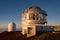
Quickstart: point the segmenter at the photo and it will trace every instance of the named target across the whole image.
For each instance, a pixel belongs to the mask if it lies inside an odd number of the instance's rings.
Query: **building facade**
[[[36,35],[36,33],[38,33],[42,31],[53,31],[54,29],[53,30],[54,26],[48,25],[47,22],[47,15],[46,11],[41,9],[42,8],[35,6],[34,6],[27,8],[22,14],[22,32],[23,36],[25,33],[27,36],[28,37]]]

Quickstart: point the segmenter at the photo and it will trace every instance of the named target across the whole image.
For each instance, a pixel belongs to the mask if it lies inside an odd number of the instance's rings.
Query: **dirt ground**
[[[34,36],[28,38],[20,33],[21,32],[3,32],[1,33],[0,34],[0,40],[60,40],[60,31],[59,33],[55,33],[47,32],[41,33]]]

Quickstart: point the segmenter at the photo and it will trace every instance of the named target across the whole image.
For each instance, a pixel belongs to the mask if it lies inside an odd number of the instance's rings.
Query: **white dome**
[[[8,25],[8,32],[15,31],[16,31],[16,24],[14,22],[10,22]]]

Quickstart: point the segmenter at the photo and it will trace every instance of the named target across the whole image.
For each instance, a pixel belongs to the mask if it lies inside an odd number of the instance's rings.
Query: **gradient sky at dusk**
[[[17,27],[21,27],[21,15],[26,8],[33,6],[39,6],[41,9],[46,10],[47,14],[48,14],[47,19],[48,23],[51,24],[60,24],[60,0],[0,0],[0,28],[7,28],[9,22],[12,21],[16,23]]]

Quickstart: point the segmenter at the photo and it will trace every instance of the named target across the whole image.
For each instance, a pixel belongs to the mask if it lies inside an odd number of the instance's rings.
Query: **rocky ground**
[[[38,34],[32,37],[27,38],[27,37],[23,35],[19,32],[3,32],[1,33],[0,34],[0,40],[60,40],[60,32],[56,33],[46,32]]]

